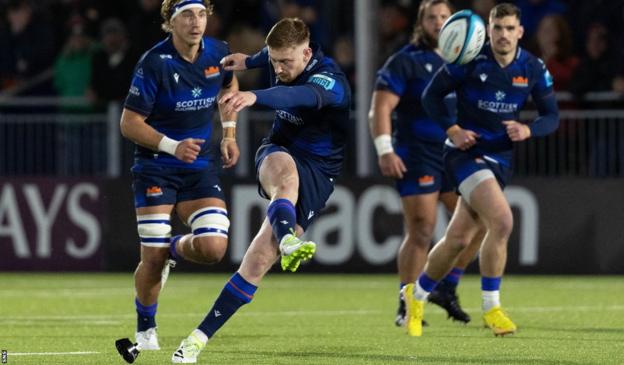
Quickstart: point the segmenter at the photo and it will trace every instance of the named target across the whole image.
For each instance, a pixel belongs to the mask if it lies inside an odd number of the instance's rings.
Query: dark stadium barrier
[[[139,249],[130,183],[124,180],[4,179],[0,184],[0,270],[87,271],[93,270],[130,271],[137,265]],[[515,226],[509,245],[507,273],[571,274],[624,274],[624,226],[621,221],[624,202],[624,179],[586,179],[580,178],[558,179],[533,178],[514,180],[505,192],[514,212]],[[306,265],[304,272],[342,272],[349,273],[394,272],[396,252],[401,240],[402,226],[399,197],[388,181],[376,179],[343,179],[339,183],[325,211],[319,216],[307,235],[319,245],[314,261]],[[230,243],[226,260],[215,266],[202,266],[182,263],[176,270],[208,272],[234,271],[263,218],[266,201],[259,199],[254,181],[224,180],[224,186],[231,218]],[[440,208],[436,239],[442,236],[449,216]],[[467,271],[477,273],[478,267],[474,262]],[[174,225],[177,229],[186,229],[177,221]]]

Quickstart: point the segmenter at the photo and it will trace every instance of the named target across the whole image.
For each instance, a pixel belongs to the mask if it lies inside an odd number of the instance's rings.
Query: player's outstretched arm
[[[249,56],[245,54],[239,53],[234,53],[236,54],[231,54],[224,57],[220,62],[223,67],[226,71],[240,71],[247,70],[246,61]]]
[[[206,141],[199,139],[190,138],[180,141],[174,140],[157,131],[145,122],[146,117],[129,109],[124,108],[121,119],[120,126],[122,135],[132,141],[144,147],[157,151],[162,151],[174,156],[180,160],[189,163],[195,161],[201,149],[201,145]]]
[[[421,100],[422,106],[431,119],[438,123],[445,131],[455,124],[455,118],[451,115],[445,102],[445,97],[456,90],[457,86],[457,82],[452,78],[444,67],[438,70],[423,92]]]
[[[230,92],[226,92],[218,101],[220,110],[223,110],[224,113],[229,113],[240,112],[243,108],[254,105],[256,102],[256,96],[254,93],[247,91],[234,91]]]

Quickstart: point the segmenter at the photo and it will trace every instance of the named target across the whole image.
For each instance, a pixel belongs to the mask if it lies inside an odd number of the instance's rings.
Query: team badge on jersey
[[[163,195],[162,189],[160,187],[156,186],[150,186],[152,187],[148,187],[146,191],[146,196],[149,197],[155,197]]]
[[[429,175],[425,175],[418,178],[418,180],[419,186],[423,187],[430,186],[434,185],[435,181],[435,177]]]
[[[210,66],[206,68],[205,67],[204,72],[205,78],[209,79],[212,78],[217,77],[220,75],[220,71],[218,67],[216,66]]]
[[[528,78],[520,76],[518,76],[512,78],[512,85],[515,87],[528,87]]]

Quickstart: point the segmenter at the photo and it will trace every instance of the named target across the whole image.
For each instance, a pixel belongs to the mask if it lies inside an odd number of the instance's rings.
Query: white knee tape
[[[470,204],[470,195],[475,188],[483,181],[495,177],[492,171],[488,169],[483,169],[474,173],[462,181],[459,186],[459,190],[463,198]]]
[[[194,236],[198,237],[203,236],[218,236],[227,238],[230,222],[227,215],[227,211],[223,208],[217,207],[207,207],[194,212],[189,218],[187,223],[190,225]]]
[[[140,240],[141,245],[152,247],[169,247],[171,235],[170,214],[150,214],[146,215],[137,216],[137,223]]]

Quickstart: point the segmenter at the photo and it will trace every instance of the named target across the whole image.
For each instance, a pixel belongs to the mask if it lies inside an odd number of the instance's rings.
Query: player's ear
[[[311,58],[313,53],[311,48],[310,47],[306,47],[304,50],[304,59],[306,62],[307,63]]]
[[[518,39],[522,39],[524,32],[524,28],[521,24],[519,27]]]

